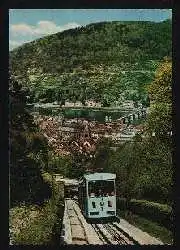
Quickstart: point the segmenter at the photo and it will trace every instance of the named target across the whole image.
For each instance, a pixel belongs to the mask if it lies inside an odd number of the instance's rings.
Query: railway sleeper
[[[117,230],[118,228],[118,232],[119,231],[132,242],[137,245],[140,245],[138,241],[135,240],[135,239],[122,229],[115,223],[113,223],[113,225]]]
[[[87,245],[88,244],[87,241],[83,240],[84,239],[79,239],[77,238],[76,240],[76,238],[72,240],[72,244],[79,245]]]
[[[75,240],[82,241],[86,241],[87,242],[85,238],[83,237],[84,238],[80,237],[72,237],[72,241],[77,241]]]
[[[105,241],[109,244],[114,244],[114,245],[118,244],[113,238],[113,236],[103,227],[104,226],[100,224],[96,226],[96,229],[97,227],[100,234],[101,234]]]
[[[123,235],[121,231],[120,234],[118,230],[117,232],[117,230],[112,224],[108,225],[105,226],[108,231],[113,235],[114,240],[116,240],[121,244],[131,244],[132,246],[133,242],[128,239],[130,238],[125,237],[124,234]]]

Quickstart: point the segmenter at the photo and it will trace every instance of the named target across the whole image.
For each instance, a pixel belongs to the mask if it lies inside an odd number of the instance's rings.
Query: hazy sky
[[[160,22],[167,19],[172,18],[172,10],[168,9],[14,9],[9,11],[9,49],[11,50],[23,44],[44,36],[80,26],[86,25],[90,23],[100,22],[105,21],[134,21],[138,20]]]

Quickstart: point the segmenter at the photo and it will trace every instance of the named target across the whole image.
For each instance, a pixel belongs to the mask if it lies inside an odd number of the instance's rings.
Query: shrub
[[[130,202],[130,210],[134,213],[142,216],[146,218],[159,223],[170,229],[172,228],[172,211],[171,207],[165,204],[161,204],[144,200],[138,200],[132,199]]]
[[[60,239],[59,239],[64,211],[64,204],[62,200],[58,191],[58,186],[54,179],[49,173],[43,172],[42,176],[45,183],[51,186],[52,191],[53,195],[50,200],[46,200],[43,204],[39,205],[28,205],[24,203],[19,206],[10,209],[10,230],[11,234],[10,236],[12,244],[19,245],[55,245],[59,244]]]
[[[12,237],[13,244],[20,245],[46,245],[53,244],[52,240],[54,236],[54,227],[58,221],[61,225],[61,221],[63,210],[61,215],[58,210],[60,208],[52,209],[52,205],[50,201],[46,201],[43,206],[35,206],[33,205],[29,206],[25,206],[13,208],[10,212],[10,226]],[[62,203],[60,207],[62,211]]]

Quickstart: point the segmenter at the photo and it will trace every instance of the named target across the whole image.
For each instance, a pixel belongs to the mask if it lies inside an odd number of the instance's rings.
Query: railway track
[[[71,240],[69,244],[84,245],[95,244],[102,245],[106,244],[121,245],[132,245],[137,244],[130,236],[128,237],[127,233],[123,232],[123,230],[119,227],[117,222],[108,223],[104,224],[91,224],[87,223],[83,215],[82,214],[77,202],[72,200],[73,199],[66,199],[66,216],[68,219],[68,221],[65,221],[65,224],[69,224],[68,229]]]
[[[118,229],[118,226],[114,223],[108,223],[106,224],[92,224],[93,227],[96,232],[103,243],[103,244],[124,245],[132,245],[136,244],[133,240],[122,232],[122,230]]]
[[[165,244],[158,239],[151,236],[147,233],[130,224],[122,218],[120,223],[116,222],[110,222],[106,223],[102,221],[96,224],[87,222],[80,209],[79,205],[77,201],[72,199],[65,199],[65,209],[61,234],[61,244],[65,244],[72,245],[70,244],[81,245],[125,245],[161,245]]]

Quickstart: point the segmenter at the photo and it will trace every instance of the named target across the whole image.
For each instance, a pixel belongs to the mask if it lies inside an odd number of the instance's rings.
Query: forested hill
[[[123,99],[137,99],[144,95],[144,84],[151,81],[153,77],[153,73],[161,59],[166,56],[171,56],[171,19],[160,23],[146,22],[106,22],[91,24],[84,27],[80,27],[51,35],[26,44],[10,52],[10,66],[14,75],[19,76],[22,82],[31,87],[31,93],[36,100],[54,101],[61,98],[62,94],[62,86],[65,85],[71,89],[83,89],[83,86],[90,86],[84,94],[84,90],[76,96],[75,92],[69,94],[64,98],[71,100],[74,98],[84,101],[87,97],[102,102],[106,106],[115,101],[119,101]],[[134,87],[142,90],[137,93],[127,90],[127,82],[129,90],[134,81]],[[44,94],[46,90],[42,93],[38,92],[38,88],[42,89],[42,86],[47,88],[49,94]],[[113,92],[109,97],[109,90],[115,85]],[[123,91],[123,95],[119,96],[119,89]],[[135,75],[131,73],[139,70]],[[131,72],[128,76],[125,71]],[[82,82],[81,86],[76,82]],[[142,86],[137,86],[136,82]],[[107,92],[102,93],[102,89]],[[57,88],[59,89],[58,95]],[[144,77],[145,73],[146,79]]]

